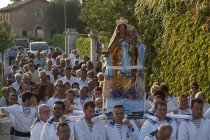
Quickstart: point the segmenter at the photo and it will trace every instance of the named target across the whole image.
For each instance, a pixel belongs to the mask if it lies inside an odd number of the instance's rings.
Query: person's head
[[[62,84],[57,84],[55,87],[55,92],[58,98],[63,99],[65,95],[65,86]]]
[[[99,81],[104,81],[104,73],[100,72],[97,74],[98,81],[101,82]]]
[[[80,98],[84,100],[87,98],[88,92],[88,87],[86,86],[84,86],[80,88]]]
[[[92,70],[90,69],[94,68],[93,64],[90,60],[86,62],[86,66],[88,70]]]
[[[156,96],[154,96],[153,101],[153,103],[154,105],[161,101],[164,101],[162,97],[163,96],[158,95]]]
[[[7,93],[8,87],[3,87],[1,90],[2,95],[6,98],[7,96],[8,98],[8,93],[7,95],[8,91]]]
[[[198,92],[199,88],[199,86],[197,82],[193,82],[190,86],[190,89],[193,95],[194,95]]]
[[[37,106],[40,101],[40,99],[38,95],[36,94],[32,94],[30,101],[32,106],[35,106],[33,107]]]
[[[188,100],[187,95],[183,94],[181,94],[180,96],[179,94],[178,100],[179,108],[182,110],[184,110],[188,108]]]
[[[158,90],[160,89],[159,85],[152,85],[151,89],[150,87],[150,92],[153,97],[154,95],[154,93]]]
[[[89,80],[87,83],[89,91],[92,91],[94,88],[94,81],[93,80]]]
[[[64,87],[65,87],[65,91],[71,88],[71,87],[70,83],[66,81],[66,82],[63,83]]]
[[[121,124],[124,117],[125,112],[124,109],[123,105],[115,105],[113,108],[112,112],[115,122],[120,124],[120,122]]]
[[[197,98],[196,98],[191,101],[191,105],[192,115],[193,119],[200,119],[202,117],[203,109],[204,104],[201,99]]]
[[[34,86],[31,86],[31,92],[35,94],[38,94],[38,87],[36,85],[32,85]]]
[[[85,115],[85,118],[90,121],[94,116],[95,110],[95,103],[92,101],[86,101],[83,105],[83,111]]]
[[[29,69],[32,73],[33,72],[35,71],[35,67],[34,64],[30,63],[27,65],[29,65]]]
[[[157,97],[155,96],[160,96],[163,102],[165,99],[165,94],[162,90],[158,90],[153,93],[153,98]]]
[[[125,24],[122,24],[118,25],[118,30],[120,34],[125,34],[127,29],[127,26]]]
[[[55,101],[53,104],[53,109],[52,107],[53,115],[54,117],[58,119],[62,116],[64,115],[65,108],[65,104],[61,101]]]
[[[42,82],[43,81],[47,81],[47,75],[45,71],[44,70],[39,72],[39,76]]]
[[[76,70],[76,74],[77,78],[80,78],[81,76],[81,69],[77,69],[79,70]]]
[[[69,78],[71,75],[71,68],[69,67],[65,67],[64,70],[65,76]]]
[[[161,124],[158,128],[156,135],[158,138],[158,139],[162,140],[166,140],[170,139],[170,137],[172,133],[173,129],[170,124]]]
[[[45,100],[44,99],[46,96],[48,92],[48,86],[46,85],[42,85],[40,86],[39,86],[38,90],[38,94],[41,100]]]
[[[25,72],[22,76],[23,83],[29,84],[30,82],[30,76],[26,73]]]
[[[22,102],[25,103],[30,106],[31,104],[31,100],[30,102],[32,95],[33,97],[33,93],[32,93],[28,91],[24,92],[22,94]]]
[[[167,112],[167,106],[166,102],[161,101],[156,104],[155,105],[155,112],[157,116],[160,121],[165,120]]]
[[[66,94],[66,99],[67,99],[71,102],[69,103],[73,103],[74,100],[76,95],[75,94],[74,90],[70,89],[68,90],[67,90],[65,94]]]
[[[14,77],[16,78],[14,79],[18,82],[16,83],[21,83],[22,79],[22,75],[20,73],[16,73]]]
[[[95,103],[97,108],[102,108],[103,106],[103,99],[100,97],[95,99]]]
[[[93,90],[93,94],[94,98],[102,98],[102,89],[99,87],[95,87]]]
[[[16,73],[17,69],[17,67],[18,66],[14,65],[10,68],[12,68],[12,72],[15,73]]]
[[[71,105],[69,100],[67,99],[63,99],[62,101],[65,105],[65,110],[64,114],[69,114],[69,110]]]
[[[60,65],[63,69],[64,67],[65,69],[66,63],[65,59],[61,58],[63,59],[60,59]]]
[[[168,97],[169,93],[169,88],[167,84],[165,83],[164,83],[160,85],[160,90],[161,90],[165,93],[165,97]]]
[[[85,69],[81,69],[81,79],[86,79],[87,77],[87,70]]]
[[[9,95],[8,99],[9,103],[10,107],[11,106],[15,104],[17,104],[18,99],[18,95],[16,93],[12,93],[10,94]]]
[[[23,71],[24,73],[29,71],[29,65],[27,64],[26,63],[23,67]]]
[[[42,104],[38,106],[38,114],[40,119],[44,122],[46,122],[50,117],[50,110],[49,106],[46,105],[46,104]]]
[[[206,95],[202,92],[198,92],[197,94],[196,92],[195,98],[197,98],[201,99],[203,103],[205,103],[206,97]]]
[[[54,67],[51,69],[52,75],[57,76],[58,74],[58,69],[55,67]]]
[[[79,90],[79,84],[77,82],[73,82],[71,86],[72,90],[73,89],[75,88]]]
[[[29,86],[27,84],[23,83],[19,86],[20,93],[21,92],[22,93],[28,91],[29,91]]]
[[[57,130],[56,133],[59,138],[59,140],[69,140],[71,131],[69,125],[65,122],[60,122],[57,124],[57,128],[56,126]]]

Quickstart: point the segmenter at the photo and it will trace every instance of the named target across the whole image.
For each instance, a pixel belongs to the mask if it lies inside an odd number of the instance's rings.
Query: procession
[[[210,107],[208,93],[202,89],[201,79],[192,78],[195,74],[188,78],[190,82],[185,79],[179,82],[188,83],[180,87],[179,93],[174,94],[171,87],[176,87],[169,84],[166,80],[158,78],[148,86],[148,66],[157,62],[148,63],[148,57],[151,55],[146,51],[149,49],[141,31],[127,19],[121,16],[116,19],[114,30],[109,35],[108,42],[102,45],[101,52],[97,51],[98,58],[95,57],[94,43],[92,34],[90,34],[91,54],[85,53],[81,56],[81,50],[73,45],[69,42],[71,34],[73,30],[65,30],[64,34],[65,40],[65,48],[57,47],[49,47],[47,41],[30,41],[24,38],[16,38],[16,44],[12,47],[8,47],[6,51],[1,51],[2,58],[1,63],[2,68],[0,106],[0,139],[3,140],[210,140]],[[5,8],[0,9],[0,19],[2,17],[1,12],[7,12],[7,8],[21,6],[42,0],[25,0],[12,4]],[[41,24],[45,18],[44,9],[38,8],[35,12],[35,18],[36,22]],[[42,38],[50,38],[42,31],[38,26],[35,30],[35,36]],[[160,76],[166,75],[171,77],[165,73],[161,73],[161,67],[152,70],[159,72]],[[164,63],[169,67],[175,63],[170,62]],[[6,40],[1,39],[0,45]],[[205,63],[202,59],[201,67]],[[168,51],[159,53],[162,55]],[[155,76],[155,74],[151,74],[150,77]],[[181,92],[181,88],[186,90]],[[171,71],[171,75],[175,74]]]

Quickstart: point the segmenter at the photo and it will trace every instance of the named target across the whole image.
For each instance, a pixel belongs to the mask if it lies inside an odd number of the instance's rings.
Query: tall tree
[[[49,15],[49,22],[52,23],[54,23],[50,25],[53,25],[53,30],[54,28],[55,32],[62,33],[64,30],[64,0],[51,0],[49,3],[49,7],[48,11]],[[77,0],[66,0],[66,6],[67,24],[67,28],[78,28],[76,29],[80,32],[83,32],[85,24],[78,20],[81,10],[81,5],[79,1]]]
[[[90,1],[85,1],[84,5],[82,9],[82,13],[79,19],[87,23],[87,27],[86,30],[88,33],[91,29],[99,33],[100,42],[103,43],[107,44],[109,40],[110,39],[116,25],[116,20],[122,17],[126,18],[134,27],[137,23],[134,16],[134,6],[136,2],[136,0],[88,0]]]

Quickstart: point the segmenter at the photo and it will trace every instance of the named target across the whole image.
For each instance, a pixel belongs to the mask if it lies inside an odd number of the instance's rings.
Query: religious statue
[[[139,97],[144,94],[144,84],[143,63],[145,46],[141,43],[140,42],[139,38],[140,38],[136,29],[132,26],[128,24],[128,20],[124,19],[125,18],[120,18],[120,19],[116,21],[117,25],[108,46],[108,52],[106,52],[105,59],[106,68],[105,77],[104,88],[104,92],[107,97],[110,92],[110,97],[115,98],[130,98],[134,99]]]

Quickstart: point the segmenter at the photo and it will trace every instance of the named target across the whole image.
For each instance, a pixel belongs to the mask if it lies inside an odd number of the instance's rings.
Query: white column
[[[97,42],[97,36],[95,32],[91,30],[89,35],[88,35],[91,39],[91,60],[94,66],[95,67],[97,63],[97,52],[96,54],[97,50],[97,44],[98,40]]]

